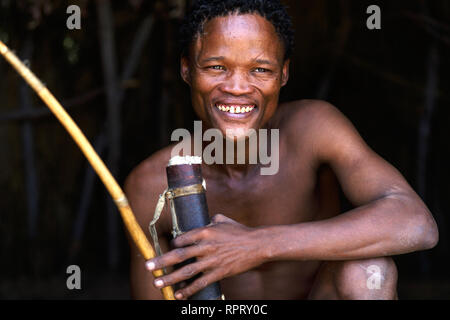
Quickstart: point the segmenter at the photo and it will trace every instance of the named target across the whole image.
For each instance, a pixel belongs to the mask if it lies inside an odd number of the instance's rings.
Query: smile
[[[255,107],[255,105],[230,105],[220,104],[216,104],[215,107],[221,111],[224,112],[235,114],[239,114],[250,113]]]

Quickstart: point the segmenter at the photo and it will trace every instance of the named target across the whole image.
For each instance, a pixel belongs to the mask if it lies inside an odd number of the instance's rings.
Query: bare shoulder
[[[131,197],[143,194],[147,194],[147,192],[159,187],[163,187],[165,182],[164,180],[165,168],[170,157],[170,148],[164,148],[155,153],[143,161],[130,172],[125,182],[125,188]]]
[[[279,127],[286,132],[286,136],[298,143],[306,143],[317,146],[324,143],[331,142],[337,138],[346,136],[348,138],[349,134],[357,135],[355,129],[347,117],[334,106],[326,101],[320,100],[298,100],[280,105],[280,113],[278,117]]]
[[[147,226],[153,216],[153,213],[159,196],[165,189],[167,185],[165,169],[170,158],[171,146],[165,148],[158,151],[143,161],[131,171],[125,181],[124,187],[126,195],[129,201],[137,220],[142,227]]]
[[[330,124],[327,122],[341,121],[346,119],[344,115],[334,106],[330,103],[322,100],[313,100],[305,99],[303,100],[297,100],[280,105],[280,121],[287,127],[302,127],[306,126],[311,129],[312,126],[325,125]]]

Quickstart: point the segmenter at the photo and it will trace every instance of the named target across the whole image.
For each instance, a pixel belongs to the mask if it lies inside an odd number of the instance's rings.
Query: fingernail
[[[155,281],[155,285],[158,287],[164,286],[163,285],[163,281],[159,279]]]
[[[146,265],[147,269],[150,270],[150,271],[155,269],[155,263],[153,262],[147,262]]]
[[[180,293],[176,293],[175,296],[177,299],[182,299],[183,297],[184,296]]]

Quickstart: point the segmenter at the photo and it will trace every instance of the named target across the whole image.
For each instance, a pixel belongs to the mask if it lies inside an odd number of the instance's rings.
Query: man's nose
[[[222,91],[233,95],[242,95],[250,93],[252,88],[248,78],[243,72],[233,72],[233,73],[229,75],[223,83],[221,87]]]

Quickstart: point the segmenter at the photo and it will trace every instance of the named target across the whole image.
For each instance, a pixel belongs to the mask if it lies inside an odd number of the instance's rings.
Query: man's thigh
[[[385,299],[386,300],[397,299],[397,269],[392,258],[386,257],[359,260],[339,261],[331,261],[323,262],[318,272],[311,290],[308,299],[317,299],[321,300],[330,299],[371,300]]]

